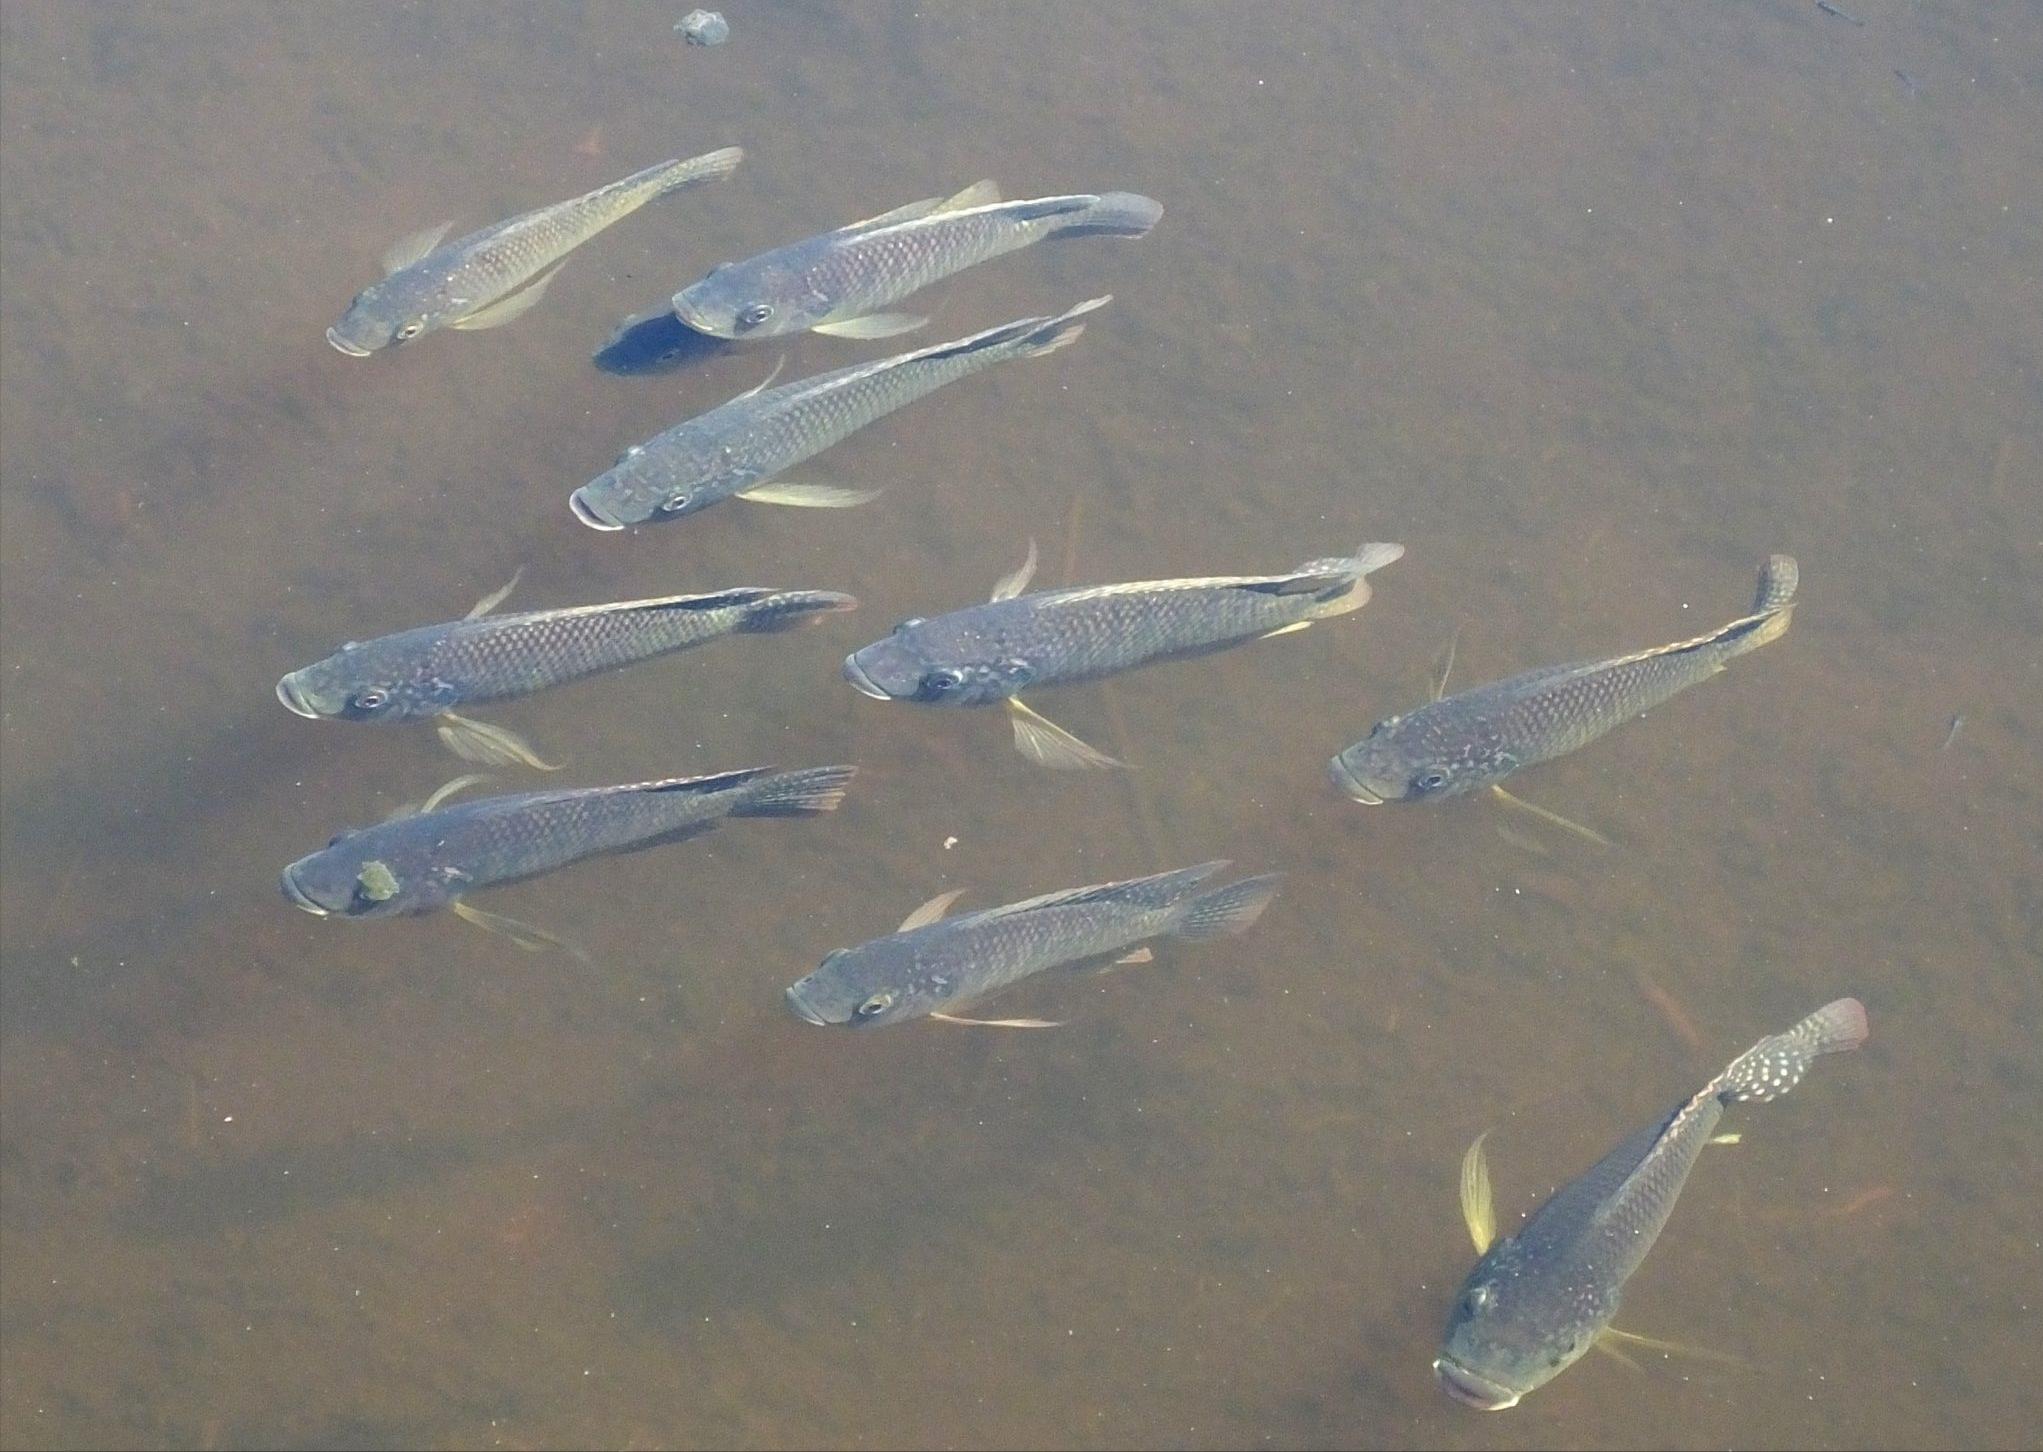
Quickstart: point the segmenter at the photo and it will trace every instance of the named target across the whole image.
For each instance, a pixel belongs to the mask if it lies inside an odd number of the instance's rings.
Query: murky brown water
[[[0,1440],[9,1445],[2014,1445],[2038,1436],[2043,962],[2043,21],[2035,7],[1851,2],[1862,28],[1788,2],[1714,7],[740,6],[726,48],[684,48],[673,7],[6,5],[0,80],[0,434],[5,828]],[[276,706],[275,677],[345,639],[451,617],[524,563],[526,607],[755,583],[853,589],[860,614],[571,687],[490,714],[571,755],[574,782],[853,759],[864,769],[847,810],[570,870],[487,900],[588,946],[598,966],[518,953],[450,918],[355,926],[311,920],[277,899],[279,865],[453,774],[429,731],[308,724]],[[1041,247],[930,290],[934,339],[1116,293],[1078,349],[959,385],[839,447],[805,475],[890,489],[846,515],[732,505],[673,528],[602,537],[572,524],[564,496],[621,448],[758,380],[772,349],[626,377],[590,365],[610,331],[710,265],[987,174],[1016,194],[1131,186],[1170,208],[1150,240]],[[1470,1251],[1453,1205],[1457,1158],[1486,1126],[1507,1221],[1762,1034],[1847,991],[1870,1005],[1875,1040],[1775,1106],[1737,1111],[1631,1291],[1621,1324],[1745,1359],[1585,1363],[1502,1417],[1450,1405],[1427,1368]],[[883,707],[842,686],[836,659],[901,616],[977,600],[1034,534],[1051,583],[1276,568],[1378,537],[1409,544],[1360,617],[1038,702],[1140,771],[1079,781],[1030,769],[995,716]],[[948,885],[980,904],[1218,856],[1292,876],[1251,936],[1001,1000],[1069,1028],[824,1034],[785,1012],[780,986]],[[1322,764],[1377,717],[1416,701],[1457,625],[1460,684],[1720,624],[1772,549],[1801,558],[1805,599],[1787,639],[1591,750],[1521,778],[1522,794],[1614,837],[1603,852],[1483,801],[1370,812],[1332,794]],[[648,208],[578,254],[527,320],[358,362],[320,337],[393,237],[447,216],[469,227],[731,140],[751,150],[735,180]],[[789,349],[790,377],[887,350],[809,337]]]

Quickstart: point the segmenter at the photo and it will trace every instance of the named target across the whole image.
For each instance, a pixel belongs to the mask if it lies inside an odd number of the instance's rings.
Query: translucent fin
[[[555,265],[524,289],[483,307],[451,322],[448,326],[460,330],[486,330],[505,325],[522,316],[538,303],[552,279],[563,265],[564,261]]]
[[[941,920],[955,901],[963,894],[965,888],[959,888],[934,897],[910,913],[901,923],[896,931],[903,932],[926,926]]]
[[[521,950],[531,952],[542,951],[550,947],[564,951],[583,963],[590,962],[588,955],[579,947],[544,930],[510,917],[477,908],[458,898],[451,907],[457,917],[476,926],[505,937]]]
[[[389,247],[380,259],[386,275],[393,274],[420,261],[435,249],[451,228],[453,222],[449,221],[419,230],[400,239]]]
[[[1595,1337],[1591,1344],[1594,1349],[1636,1372],[1643,1370],[1636,1361],[1619,1349],[1608,1336],[1608,1327],[1604,1332]]]
[[[928,317],[891,313],[876,313],[814,325],[810,331],[828,336],[857,340],[869,340],[889,338],[917,330],[928,323]]]
[[[990,1020],[962,1017],[934,1010],[927,1017],[945,1022],[966,1025],[1026,1029],[1054,1028],[1062,1026],[1062,1022],[1025,1018]]]
[[[848,764],[774,773],[757,777],[743,800],[731,808],[731,817],[804,817],[837,810],[844,800],[847,784],[856,773],[856,767]]]
[[[1461,627],[1457,624],[1448,643],[1433,686],[1431,700],[1438,701],[1444,697],[1449,678],[1455,661]]]
[[[1712,1136],[1706,1144],[1727,1146],[1739,1144],[1742,1140],[1742,1133],[1732,1132]]]
[[[1493,784],[1491,789],[1496,798],[1510,806],[1524,811],[1553,825],[1578,835],[1602,847],[1609,848],[1614,845],[1609,839],[1591,829],[1576,823],[1558,814],[1517,797],[1498,785]]]
[[[1042,716],[1017,698],[1009,698],[1007,704],[1011,715],[1016,749],[1027,758],[1047,767],[1061,770],[1121,767],[1126,764],[1104,754]]]
[[[1790,625],[1793,611],[1792,603],[1780,607],[1760,620],[1756,627],[1727,640],[1726,658],[1749,652],[1776,640],[1786,633]]]
[[[452,796],[460,791],[488,780],[487,774],[472,773],[455,777],[434,791],[416,810],[421,813],[434,810]]]
[[[496,609],[512,592],[522,577],[524,567],[520,565],[508,582],[497,590],[480,598],[463,619],[476,619],[486,616]]]
[[[1113,300],[1110,294],[1085,301],[1059,316],[1043,320],[1018,345],[1022,356],[1041,357],[1060,350],[1078,341],[1085,330],[1085,324],[1073,320],[1102,307]]]
[[[1280,875],[1268,874],[1243,879],[1188,899],[1174,921],[1172,931],[1175,936],[1188,941],[1203,941],[1241,933],[1254,924],[1276,895],[1281,883]]]
[[[733,402],[758,395],[773,383],[780,375],[786,365],[786,356],[784,353],[776,362],[769,374],[757,384],[735,396]]]
[[[1496,831],[1499,838],[1514,847],[1536,857],[1545,857],[1552,856],[1550,850],[1535,838],[1498,824]]]
[[[910,203],[840,229],[844,232],[870,230],[940,214],[998,202],[1001,198],[997,184],[989,178],[975,182],[949,198],[929,198]]]
[[[1613,1326],[1606,1326],[1599,1334],[1598,1341],[1615,1341],[1668,1355],[1686,1356],[1728,1366],[1744,1367],[1750,1364],[1737,1356],[1704,1348],[1661,1340],[1622,1330]]]
[[[996,182],[991,179],[981,179],[941,202],[930,211],[932,215],[953,212],[996,203],[1001,200],[1000,190]]]
[[[739,496],[753,502],[812,508],[850,508],[877,498],[881,490],[859,490],[835,486],[774,481],[762,483],[741,492]]]
[[[1488,1134],[1487,1129],[1473,1142],[1464,1156],[1460,1172],[1459,1195],[1464,1221],[1478,1254],[1486,1253],[1497,1237],[1492,1188],[1483,1146]]]
[[[1267,639],[1305,630],[1314,622],[1309,621],[1299,621],[1279,627],[1267,632],[1260,638]]]
[[[1014,598],[1020,595],[1034,576],[1038,563],[1038,552],[1036,540],[1032,536],[1029,541],[1026,556],[1022,565],[996,583],[989,598],[992,603]]]
[[[538,756],[533,747],[508,729],[448,712],[442,715],[438,735],[447,748],[462,759],[485,765],[503,766],[520,765],[543,771],[559,770],[565,763],[548,763]]]
[[[1112,960],[1112,966],[1126,966],[1147,963],[1154,960],[1154,953],[1147,945],[1136,948]]]

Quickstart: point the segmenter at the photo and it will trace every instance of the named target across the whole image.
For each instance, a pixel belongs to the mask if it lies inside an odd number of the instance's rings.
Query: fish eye
[[[660,504],[659,508],[662,513],[671,514],[679,513],[687,507],[691,497],[687,492],[683,491],[671,496]]]
[[[941,668],[929,672],[922,678],[921,687],[923,694],[933,697],[945,695],[957,689],[963,682],[963,677],[958,671],[946,668]]]
[[[371,687],[355,693],[349,702],[355,710],[366,713],[373,713],[383,708],[389,702],[389,693],[381,688]]]
[[[1425,772],[1415,778],[1414,785],[1422,791],[1431,791],[1436,790],[1445,785],[1447,779],[1444,773],[1436,769]]]
[[[894,1004],[894,995],[887,991],[881,991],[874,994],[859,1005],[855,1011],[859,1018],[873,1018],[884,1012]]]
[[[1464,1298],[1464,1308],[1470,1316],[1478,1314],[1492,1302],[1494,1294],[1489,1285],[1479,1285],[1468,1291]]]
[[[774,316],[774,308],[770,303],[756,302],[742,309],[737,315],[737,321],[740,326],[746,328],[755,328],[769,321]]]
[[[407,322],[398,328],[394,336],[397,341],[401,342],[408,341],[414,338],[422,331],[423,321],[415,319]]]

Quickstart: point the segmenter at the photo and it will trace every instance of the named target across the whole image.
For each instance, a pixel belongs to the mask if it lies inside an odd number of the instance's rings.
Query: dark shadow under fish
[[[597,369],[618,376],[646,376],[677,372],[735,348],[736,344],[698,332],[679,321],[668,307],[657,312],[628,318],[592,357]]]

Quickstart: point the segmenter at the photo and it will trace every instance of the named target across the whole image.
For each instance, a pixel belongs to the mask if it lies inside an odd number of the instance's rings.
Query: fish
[[[608,531],[684,517],[735,496],[757,502],[820,508],[843,508],[867,502],[880,491],[778,480],[780,474],[878,419],[951,382],[1010,359],[1043,357],[1075,342],[1084,332],[1083,316],[1105,305],[1111,297],[1098,297],[1055,317],[1030,317],[932,347],[775,386],[770,378],[727,402],[626,450],[606,472],[573,491],[569,504],[576,518],[591,528]]]
[[[881,310],[954,272],[1050,237],[1092,235],[1141,237],[1154,226],[1164,210],[1155,200],[1131,193],[1086,194],[1002,202],[993,181],[981,181],[949,198],[931,198],[735,263],[722,264],[672,298],[674,314],[691,328],[721,338],[755,340],[808,331],[844,338],[873,339],[895,336],[924,326],[928,319]]]
[[[812,816],[837,809],[856,768],[837,765],[792,771],[758,767],[699,777],[493,796],[442,807],[450,789],[476,780],[465,777],[434,795],[423,808],[377,825],[340,833],[324,848],[292,862],[280,875],[284,899],[314,916],[357,919],[423,914],[445,908],[486,927],[525,926],[475,909],[462,900],[471,891],[533,877],[596,856],[641,849],[702,834],[728,818]]]
[[[1820,1008],[1787,1031],[1760,1040],[1693,1096],[1622,1142],[1596,1165],[1555,1192],[1515,1234],[1498,1240],[1481,1137],[1464,1160],[1461,1186],[1464,1217],[1481,1257],[1456,1297],[1434,1370],[1448,1396],[1480,1410],[1503,1410],[1559,1374],[1602,1338],[1640,1339],[1610,1329],[1624,1283],[1638,1268],[1660,1233],[1699,1154],[1730,1103],[1774,1100],[1794,1088],[1817,1056],[1856,1049],[1869,1035],[1865,1008],[1856,998],[1842,998]]]
[[[470,330],[493,328],[515,320],[538,302],[566,254],[653,199],[732,174],[744,156],[741,147],[727,147],[692,159],[667,161],[576,198],[531,211],[441,245],[451,222],[427,228],[398,241],[383,256],[386,276],[358,293],[340,320],[326,331],[329,343],[348,356],[364,357],[443,327]]]
[[[1403,556],[1402,544],[1366,543],[1353,556],[1315,559],[1283,574],[1159,580],[1021,593],[1034,574],[1038,554],[1032,539],[1024,564],[997,585],[989,602],[932,618],[904,620],[887,636],[847,656],[842,672],[853,687],[872,698],[951,706],[1008,705],[1018,751],[1041,764],[1062,769],[1120,765],[1021,703],[1019,693],[1029,688],[1097,679],[1158,660],[1210,652],[1255,638],[1286,633],[1360,609],[1372,595],[1366,576]]]
[[[1256,921],[1278,891],[1279,875],[1250,876],[1220,888],[1201,891],[1200,884],[1230,865],[1224,859],[1156,875],[1056,892],[1017,903],[947,918],[943,915],[963,890],[946,893],[917,909],[894,933],[853,948],[832,951],[815,970],[786,989],[787,1002],[798,1017],[817,1026],[880,1027],[926,1017],[1018,1027],[1054,1027],[1040,1020],[960,1020],[951,1012],[1052,967],[1115,954],[1124,962],[1150,961],[1149,950],[1125,951],[1158,936],[1200,941],[1241,933]]]
[[[437,716],[450,747],[468,759],[493,764],[544,765],[505,731],[457,715],[471,705],[519,697],[586,676],[691,648],[732,634],[781,632],[857,606],[855,597],[835,592],[741,587],[706,593],[506,614],[489,614],[508,590],[484,598],[466,618],[347,644],[323,659],[288,673],[277,683],[276,694],[286,709],[309,719],[397,721]]]
[[[1795,560],[1777,553],[1764,565],[1752,612],[1704,636],[1619,656],[1534,670],[1433,701],[1421,708],[1377,722],[1367,737],[1341,751],[1328,765],[1332,783],[1355,801],[1368,805],[1446,797],[1494,785],[1521,769],[1570,753],[1725,668],[1730,660],[1778,639],[1789,627],[1799,575]]]
[[[1866,22],[1861,18],[1847,12],[1829,0],[1815,0],[1816,8],[1825,14],[1847,21],[1855,26],[1863,27]]]

